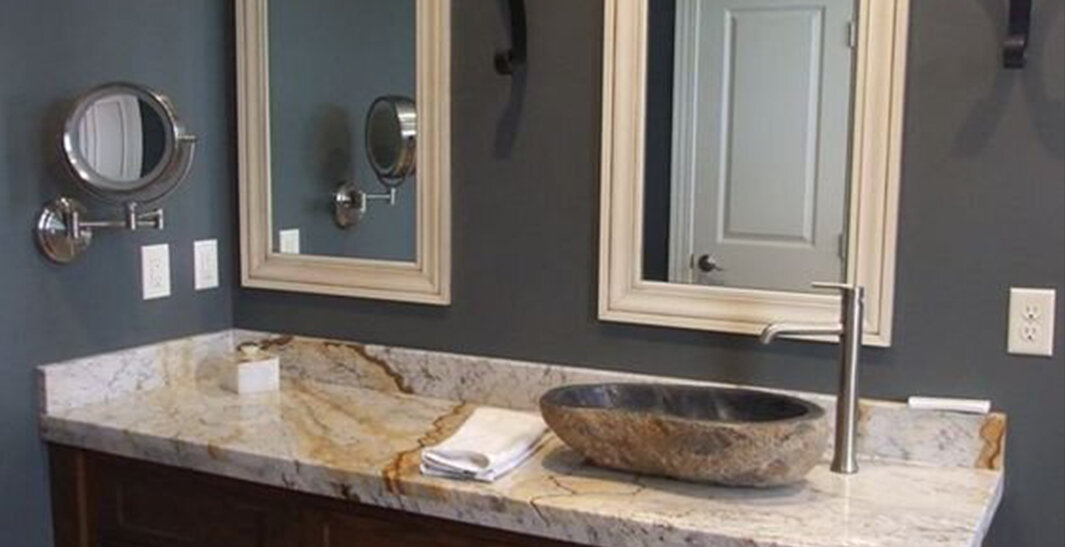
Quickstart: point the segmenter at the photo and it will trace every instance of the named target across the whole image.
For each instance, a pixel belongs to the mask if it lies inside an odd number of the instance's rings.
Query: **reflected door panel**
[[[79,146],[81,154],[99,174],[107,178],[122,181],[133,181],[141,178],[143,161],[143,144],[140,102],[134,95],[116,95],[102,98],[87,108],[79,126]]]
[[[855,13],[852,0],[678,0],[676,6],[671,189],[669,281],[807,292],[811,281],[841,280],[844,270],[843,242],[847,207],[847,161],[852,61],[848,27]]]

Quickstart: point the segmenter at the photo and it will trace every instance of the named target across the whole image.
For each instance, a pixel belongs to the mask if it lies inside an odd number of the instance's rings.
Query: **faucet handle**
[[[852,290],[856,288],[856,286],[852,284],[841,282],[812,282],[811,284],[812,288],[823,289]]]
[[[812,282],[811,286],[816,289],[837,290],[844,292],[861,292],[865,290],[862,286],[856,284],[841,282]]]
[[[850,297],[860,301],[864,301],[865,292],[864,287],[856,284],[840,282],[813,282],[811,286],[818,289],[835,290],[839,290],[844,297]]]

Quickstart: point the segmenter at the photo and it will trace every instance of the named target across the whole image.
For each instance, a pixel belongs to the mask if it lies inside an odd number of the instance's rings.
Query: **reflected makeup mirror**
[[[334,196],[334,217],[338,226],[347,229],[357,224],[367,212],[368,204],[373,201],[382,201],[395,206],[398,188],[416,172],[417,111],[413,100],[399,96],[378,97],[370,106],[365,122],[365,149],[367,160],[377,179],[387,190],[383,193],[369,193],[359,189],[356,182],[343,183]]]
[[[407,98],[395,96],[377,98],[371,107],[367,116],[365,137],[367,157],[380,182],[387,187],[399,186],[410,176],[414,174],[416,169],[416,154],[417,116],[414,102]]]

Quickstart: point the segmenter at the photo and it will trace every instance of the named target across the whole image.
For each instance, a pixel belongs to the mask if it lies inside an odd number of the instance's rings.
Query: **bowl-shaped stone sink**
[[[820,459],[825,449],[828,433],[824,410],[815,404],[790,396],[752,390],[673,385],[639,384],[568,385],[551,390],[541,398],[540,405],[544,420],[565,443],[598,465],[622,470],[732,486],[755,487],[779,486],[801,481]]]

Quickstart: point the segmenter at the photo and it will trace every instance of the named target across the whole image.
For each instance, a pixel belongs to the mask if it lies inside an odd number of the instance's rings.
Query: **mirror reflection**
[[[271,171],[271,213],[274,252],[411,262],[416,259],[416,177],[409,173],[379,178],[370,158],[377,157],[391,169],[402,168],[405,161],[413,168],[413,133],[408,142],[402,137],[402,119],[370,116],[377,99],[416,96],[416,0],[269,0],[269,32]],[[385,138],[369,142],[375,132]],[[413,116],[413,101],[406,100]]]
[[[414,102],[408,98],[392,96],[379,98],[373,104],[367,117],[365,136],[368,160],[379,181],[389,187],[396,187],[415,173],[416,159],[417,116]]]
[[[80,156],[77,163],[93,171],[93,183],[111,190],[133,190],[139,188],[146,177],[161,166],[167,146],[167,132],[165,118],[154,106],[132,93],[114,92],[97,98],[80,111],[79,119],[75,120],[76,128],[74,151]]]
[[[645,174],[643,278],[663,282],[807,292],[812,281],[841,281],[845,278],[848,198],[848,166],[853,60],[849,26],[856,15],[853,0],[650,0]]]

